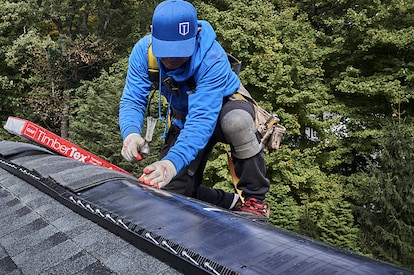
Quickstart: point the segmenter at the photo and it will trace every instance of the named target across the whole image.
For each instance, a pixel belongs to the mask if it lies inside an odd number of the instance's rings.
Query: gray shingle
[[[20,254],[12,258],[22,269],[23,273],[28,274],[38,274],[45,270],[55,266],[60,263],[66,261],[74,255],[80,252],[82,250],[72,241],[67,239],[61,243],[62,239],[61,239],[44,250],[40,250],[36,252],[32,252],[28,254],[23,257],[24,261],[20,262],[21,258],[16,259]],[[38,263],[34,266],[33,263]]]
[[[45,198],[44,193],[43,193],[36,189],[37,190],[34,190],[32,189],[29,194],[19,197],[22,203],[33,209],[36,209],[46,204],[50,204],[53,199],[51,198]]]
[[[59,262],[59,263],[41,273],[42,274],[47,274],[49,275],[54,274],[58,275],[65,274],[84,274],[83,272],[81,273],[80,271],[97,262],[97,259],[93,257],[89,254],[82,250],[74,255],[68,258],[67,260]]]
[[[0,255],[0,274],[21,274],[21,272],[16,265],[12,259],[8,256],[1,257]]]
[[[22,231],[18,230],[4,237],[0,241],[2,246],[8,250],[9,255],[14,256],[26,250],[28,250],[32,247],[37,245],[58,232],[54,227],[49,224],[43,228],[32,228],[32,230],[27,230],[27,227],[23,227],[25,236],[18,237],[19,234],[20,236]],[[38,219],[34,222],[39,221]]]
[[[96,262],[92,264],[83,269],[79,272],[80,274],[91,275],[106,275],[115,274],[115,272],[103,265],[99,262]]]
[[[93,228],[97,228],[96,224],[84,218],[78,214],[74,212],[69,212],[64,216],[51,222],[52,225],[56,227],[59,231],[63,232],[71,238],[73,238],[80,234]]]
[[[13,232],[1,238],[1,242],[3,246],[7,246],[8,245],[13,246],[17,242],[21,242],[22,239],[26,238],[33,232],[37,232],[42,229],[48,226],[48,222],[47,224],[43,219],[39,218],[19,228]],[[26,207],[26,208],[30,210],[30,209]]]
[[[19,208],[19,209],[13,212],[8,215],[3,216],[0,220],[0,224],[2,225],[0,228],[0,237],[2,237],[7,234],[9,234],[14,231],[23,226],[37,219],[38,215],[32,212],[28,213],[26,214],[28,215],[21,216],[19,217],[15,215],[16,212],[19,213],[19,211],[22,207]]]
[[[0,217],[3,217],[11,214],[16,211],[22,207],[19,203],[19,200],[11,196],[9,196],[1,198],[0,205]]]
[[[22,153],[32,150],[39,151],[47,153],[51,153],[50,151],[42,147],[37,146],[29,143],[18,143],[5,140],[0,140],[1,142],[5,144],[2,148],[2,152],[1,153],[6,156],[15,154]]]
[[[60,218],[64,216],[72,211],[63,205],[57,202],[53,203],[55,204],[45,204],[36,209],[37,213],[38,213],[46,220],[50,222]]]

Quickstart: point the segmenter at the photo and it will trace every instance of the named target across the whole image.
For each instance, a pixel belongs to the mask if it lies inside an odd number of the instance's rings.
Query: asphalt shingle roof
[[[148,187],[138,183],[132,176],[94,165],[81,163],[50,152],[37,146],[0,140],[0,274],[182,274],[199,274],[203,272],[211,274],[364,274],[414,274],[399,267],[358,255],[276,227],[251,221],[235,213],[179,195]],[[166,263],[179,268],[178,271]],[[75,211],[91,219],[86,219]]]
[[[182,274],[163,262],[136,247],[91,221],[74,212],[57,201],[26,182],[0,168],[0,274],[102,274]]]

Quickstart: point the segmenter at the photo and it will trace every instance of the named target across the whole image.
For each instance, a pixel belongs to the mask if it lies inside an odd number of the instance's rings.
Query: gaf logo
[[[189,22],[182,22],[180,23],[179,24],[179,34],[181,34],[183,36],[187,35],[190,31],[190,26]]]
[[[24,131],[24,134],[28,136],[30,138],[34,139],[38,130],[39,129],[35,126],[31,125],[27,125],[27,126]]]

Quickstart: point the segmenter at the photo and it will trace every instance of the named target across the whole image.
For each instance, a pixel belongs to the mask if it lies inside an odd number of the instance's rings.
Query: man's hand
[[[145,143],[145,141],[139,134],[133,133],[128,135],[124,141],[123,146],[121,151],[121,155],[128,161],[133,162],[138,160],[142,160],[143,158],[139,152],[139,151]]]
[[[167,185],[176,174],[176,170],[173,163],[168,160],[162,160],[151,164],[144,168],[143,174],[139,179],[139,181],[144,183],[144,184],[153,186],[160,189]]]

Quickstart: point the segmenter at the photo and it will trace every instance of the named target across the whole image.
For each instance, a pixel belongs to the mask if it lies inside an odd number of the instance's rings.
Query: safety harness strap
[[[234,164],[232,160],[229,152],[225,144],[223,144],[223,147],[227,155],[228,162],[229,166],[230,173],[232,177],[232,182],[234,186],[235,190],[239,196],[242,202],[243,204],[244,202],[244,198],[242,195],[242,191],[237,187],[239,180],[240,180],[236,174]]]

